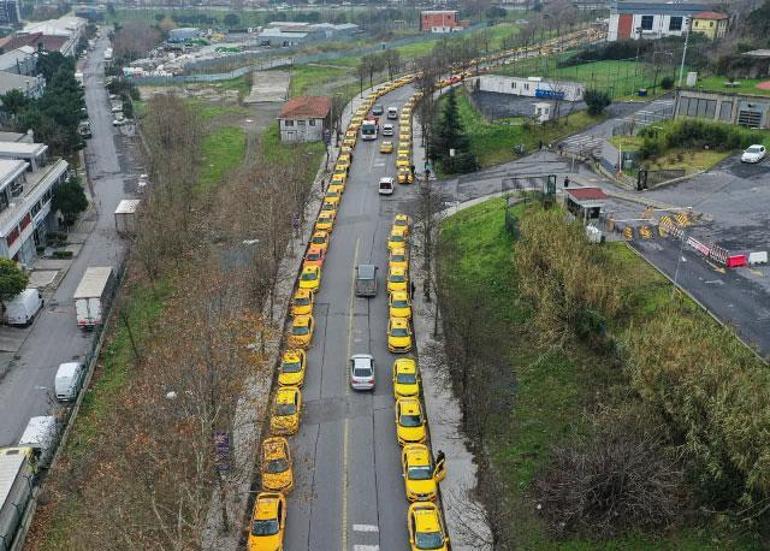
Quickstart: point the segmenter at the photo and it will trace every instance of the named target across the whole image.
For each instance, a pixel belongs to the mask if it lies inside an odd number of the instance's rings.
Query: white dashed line
[[[353,524],[352,529],[356,532],[379,532],[379,529],[377,525],[361,524]]]
[[[379,545],[365,545],[355,544],[357,545],[353,545],[353,550],[356,551],[379,551]]]

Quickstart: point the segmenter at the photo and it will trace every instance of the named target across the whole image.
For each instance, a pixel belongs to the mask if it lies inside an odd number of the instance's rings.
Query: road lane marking
[[[342,551],[347,551],[348,527],[348,468],[349,460],[348,453],[349,431],[349,419],[346,417],[344,421],[343,436],[343,444],[342,503],[341,526],[341,533]],[[355,268],[359,253],[360,237],[357,237],[354,251],[353,268],[354,272],[351,284],[348,312],[349,321],[348,324],[347,357],[342,364],[347,367],[347,358],[351,356],[352,339],[353,311],[355,303]],[[347,372],[343,378],[343,383],[346,387],[346,393],[350,393],[350,386],[347,382]]]
[[[364,545],[358,544],[353,546],[353,550],[356,551],[379,551],[380,548],[379,545]]]
[[[379,528],[377,525],[363,524],[353,524],[352,527],[353,531],[362,532],[379,532]]]

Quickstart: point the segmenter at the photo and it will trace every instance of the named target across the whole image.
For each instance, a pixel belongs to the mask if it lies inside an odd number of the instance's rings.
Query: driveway
[[[16,444],[30,417],[52,412],[54,376],[59,363],[83,358],[92,345],[93,336],[77,329],[72,296],[87,266],[111,266],[117,268],[125,252],[124,243],[116,236],[112,213],[121,199],[128,196],[123,171],[130,169],[134,161],[127,148],[118,146],[120,139],[113,127],[107,94],[104,86],[103,53],[109,41],[103,36],[88,57],[84,65],[85,94],[93,136],[88,142],[85,153],[95,205],[93,225],[94,229],[56,291],[46,301],[46,306],[37,318],[26,336],[0,385],[0,446]]]

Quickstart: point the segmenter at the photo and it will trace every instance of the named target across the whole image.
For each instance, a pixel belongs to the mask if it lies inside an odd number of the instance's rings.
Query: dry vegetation
[[[252,345],[262,325],[259,313],[274,284],[277,264],[291,234],[291,216],[305,203],[310,187],[307,175],[316,159],[288,152],[280,162],[268,162],[259,143],[251,144],[250,153],[240,169],[230,173],[218,186],[200,186],[198,160],[205,129],[199,116],[183,101],[171,96],[159,96],[149,101],[143,129],[149,150],[152,187],[140,214],[139,233],[132,247],[126,296],[120,306],[89,396],[79,416],[62,461],[54,469],[32,531],[30,549],[198,549],[213,491],[228,492],[227,482],[218,473],[218,458],[214,440],[216,433],[232,433],[235,404],[248,377],[272,377],[260,354]],[[147,290],[159,291],[153,315],[138,319],[132,315],[132,305]]]

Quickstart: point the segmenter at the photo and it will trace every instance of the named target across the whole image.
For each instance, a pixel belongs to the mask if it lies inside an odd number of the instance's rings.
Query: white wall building
[[[330,98],[323,96],[299,96],[286,102],[277,118],[279,123],[281,141],[287,143],[322,141],[324,129],[330,129],[330,122],[331,102]]]
[[[64,182],[67,175],[68,163],[63,160],[47,161],[46,154],[47,146],[40,144],[8,143],[0,141],[0,151],[6,151],[10,157],[10,150],[20,146],[30,146],[19,154],[28,156],[30,162],[20,159],[0,158],[0,256],[13,259],[30,267],[36,256],[36,246],[45,244],[45,233],[56,225],[51,216],[51,202],[54,186]]]
[[[714,5],[707,2],[675,2],[664,0],[627,1],[618,0],[611,5],[607,41],[646,39],[656,39],[668,36],[682,36],[690,26],[693,15],[711,9]]]
[[[584,84],[565,81],[556,81],[539,77],[518,77],[495,75],[482,75],[465,81],[476,90],[521,96],[541,98],[545,100],[562,99],[568,101],[581,101],[585,90]]]

